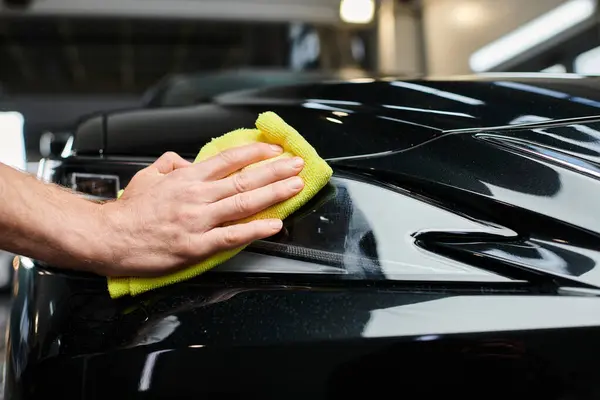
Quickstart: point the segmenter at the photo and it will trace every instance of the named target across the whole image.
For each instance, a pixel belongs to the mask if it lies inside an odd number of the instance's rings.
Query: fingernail
[[[282,227],[282,221],[276,219],[274,220],[269,221],[269,226],[274,230],[280,230]]]
[[[270,146],[272,150],[278,153],[281,153],[283,150],[281,146],[273,144],[270,145]]]
[[[303,159],[299,157],[296,157],[292,159],[292,166],[297,169],[297,168],[301,168],[304,164],[304,163]]]
[[[294,190],[298,190],[302,188],[303,186],[303,181],[300,177],[296,177],[292,179],[291,179],[289,183],[289,187]]]

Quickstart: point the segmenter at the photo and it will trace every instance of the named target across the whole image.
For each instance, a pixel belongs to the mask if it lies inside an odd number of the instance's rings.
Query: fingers
[[[228,222],[233,221],[253,215],[273,205],[286,200],[292,197],[302,190],[304,183],[300,177],[295,176],[251,191],[238,194],[209,205],[210,215],[215,226]]]
[[[192,163],[184,159],[177,154],[173,152],[166,152],[157,159],[151,166],[152,167],[158,170],[159,173],[163,174],[167,174],[177,169],[189,166]]]
[[[194,172],[198,178],[205,180],[217,180],[222,179],[239,170],[249,165],[280,155],[283,151],[280,146],[263,143],[253,143],[255,144],[241,146],[228,149],[204,161],[194,164]]]
[[[236,194],[254,190],[296,175],[301,171],[304,165],[304,161],[299,157],[289,158],[267,163],[254,169],[245,170],[219,181],[215,182],[210,191],[211,200],[216,201],[232,196]]]
[[[231,225],[226,227],[221,227],[215,228],[203,235],[202,244],[210,249],[211,253],[235,248],[249,244],[253,241],[266,238],[276,234],[282,229],[282,221],[277,219],[261,219],[242,224]]]

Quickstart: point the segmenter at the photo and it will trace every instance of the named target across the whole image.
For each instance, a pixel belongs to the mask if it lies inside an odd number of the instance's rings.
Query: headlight
[[[63,160],[42,159],[39,164],[37,178],[48,183],[54,183],[69,189],[78,194],[91,200],[100,201],[115,199],[120,189],[123,188],[137,171],[145,166],[144,162],[139,164],[136,163],[91,161]]]
[[[70,176],[71,189],[76,192],[91,196],[95,199],[106,200],[115,199],[120,188],[120,181],[118,176],[114,175],[106,175],[82,173],[71,173]]]

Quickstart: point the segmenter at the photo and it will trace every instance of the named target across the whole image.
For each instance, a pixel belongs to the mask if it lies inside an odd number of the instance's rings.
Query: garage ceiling
[[[177,18],[215,20],[260,21],[282,22],[287,21],[300,21],[314,23],[338,23],[339,0],[100,0],[33,0],[33,4],[27,12],[31,15],[108,16]]]

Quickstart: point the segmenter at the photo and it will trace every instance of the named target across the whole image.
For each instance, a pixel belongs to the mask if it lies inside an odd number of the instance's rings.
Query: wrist
[[[83,199],[79,199],[82,201],[72,208],[73,212],[68,236],[64,241],[67,247],[66,251],[75,264],[74,268],[101,275],[105,275],[107,270],[110,268],[113,261],[110,225],[107,220],[103,210],[104,205]]]
[[[93,228],[89,231],[92,232],[94,243],[89,249],[88,259],[91,260],[90,266],[95,274],[106,276],[113,276],[118,275],[122,267],[122,261],[129,245],[129,241],[123,225],[124,218],[122,216],[122,205],[114,201],[101,204],[95,204],[96,208],[93,212],[95,221]]]

